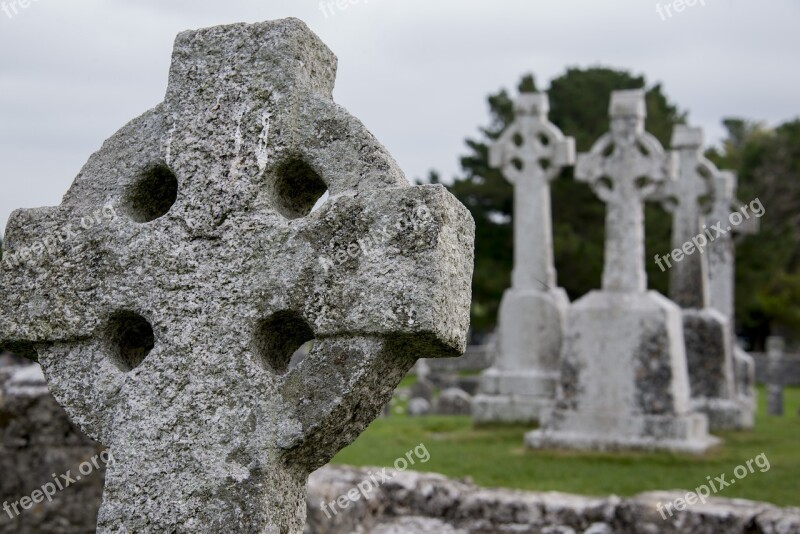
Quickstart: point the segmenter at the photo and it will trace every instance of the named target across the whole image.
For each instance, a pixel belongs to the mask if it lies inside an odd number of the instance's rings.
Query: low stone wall
[[[781,533],[800,532],[800,509],[781,509],[768,504],[742,500],[712,499],[704,505],[698,504],[665,520],[656,509],[657,503],[667,503],[685,495],[686,491],[647,493],[625,499],[614,497],[586,497],[555,493],[536,493],[499,489],[481,489],[467,481],[456,481],[437,474],[385,471],[385,475],[392,478],[375,489],[367,490],[367,481],[383,479],[380,468],[362,469],[339,466],[328,466],[314,473],[309,484],[307,534],[381,534],[400,533],[501,534],[576,533],[593,534],[690,533],[694,534]],[[338,499],[346,506],[330,504]],[[358,491],[359,483],[363,485],[363,494]]]
[[[504,533],[586,533],[590,534],[619,533],[781,533],[800,532],[800,510],[780,508],[750,501],[715,499],[664,520],[656,510],[656,504],[670,502],[686,492],[643,494],[629,499],[574,496],[556,493],[533,493],[500,489],[481,489],[466,481],[451,480],[441,475],[387,470],[381,468],[363,469],[341,466],[328,466],[311,475],[308,492],[308,518],[306,532],[310,534],[393,533],[481,534]],[[0,368],[0,502],[16,503],[69,470],[74,478],[78,472],[78,465],[99,454],[103,448],[81,434],[67,419],[66,415],[49,394],[38,366]],[[0,511],[0,534],[81,534],[94,532],[104,481],[103,470],[99,469],[54,495],[53,500],[34,504],[12,520],[6,512]],[[360,498],[359,483],[369,498]]]
[[[780,375],[785,386],[800,386],[800,354],[785,354],[780,367]],[[767,355],[764,353],[750,353],[754,359],[756,368],[756,383],[765,385],[768,381],[768,370],[769,364]]]

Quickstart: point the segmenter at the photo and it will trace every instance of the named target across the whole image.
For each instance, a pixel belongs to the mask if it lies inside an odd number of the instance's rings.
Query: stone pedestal
[[[710,429],[744,429],[752,427],[754,418],[753,406],[748,406],[737,398],[734,377],[734,362],[732,357],[731,338],[728,322],[719,312],[710,308],[682,310],[687,363],[689,373],[692,409],[707,414]]]
[[[720,441],[707,434],[707,420],[704,415],[691,412],[689,404],[689,389],[683,344],[680,309],[674,304],[656,292],[635,294],[592,292],[574,304],[569,313],[562,357],[559,399],[543,428],[527,434],[525,440],[528,447],[604,450],[666,450],[691,453],[702,453]]]
[[[507,422],[533,423],[539,420],[541,410],[551,405],[554,400],[559,373],[559,363],[558,359],[568,303],[566,293],[559,287],[548,291],[507,289],[501,304],[498,350],[501,355],[496,365],[481,374],[479,393],[473,401],[473,419],[476,423]]]

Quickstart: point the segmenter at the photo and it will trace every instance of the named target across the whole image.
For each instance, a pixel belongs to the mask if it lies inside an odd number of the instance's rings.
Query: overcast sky
[[[774,124],[796,117],[800,111],[800,31],[800,3],[796,0],[701,0],[668,19],[664,3],[647,0],[491,0],[339,0],[347,9],[321,8],[318,0],[30,0],[28,7],[15,10],[5,1],[8,13],[0,9],[0,224],[3,228],[13,208],[57,205],[88,156],[122,125],[163,100],[174,35],[183,30],[243,21],[252,22],[294,16],[303,19],[340,58],[335,97],[385,144],[411,180],[437,168],[447,179],[459,171],[458,158],[464,151],[463,141],[489,120],[485,96],[502,88],[514,88],[523,72],[534,72],[542,89],[569,66],[611,66],[646,75],[649,83],[662,82],[668,97],[690,113],[690,122],[705,127],[710,143],[722,138],[721,118],[737,115]]]

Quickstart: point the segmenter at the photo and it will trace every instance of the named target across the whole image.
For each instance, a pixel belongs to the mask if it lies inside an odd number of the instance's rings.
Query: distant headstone
[[[672,246],[676,252],[662,262],[670,264],[670,297],[682,308],[685,344],[693,409],[708,415],[710,429],[719,430],[753,428],[754,412],[751,405],[738,400],[734,380],[733,336],[728,318],[710,305],[708,256],[706,250],[715,232],[705,232],[704,222],[712,199],[717,193],[719,171],[714,164],[703,156],[703,130],[678,124],[673,132],[672,145],[679,162],[678,179],[664,188],[667,200],[664,204],[673,213]]]
[[[575,163],[574,139],[567,138],[548,120],[549,102],[545,93],[522,93],[515,102],[515,120],[490,149],[490,165],[501,169],[506,179],[514,185],[514,267],[511,287],[504,294],[498,316],[498,351],[494,365],[482,373],[478,395],[474,401],[473,418],[476,423],[501,422],[534,422],[538,420],[540,411],[554,400],[558,376],[559,355],[568,300],[564,290],[557,287],[553,251],[550,182],[559,175],[564,167]]]
[[[419,379],[410,387],[410,398],[422,398],[430,402],[432,402],[435,390],[435,385],[426,379]]]
[[[180,33],[176,41],[165,102],[120,129],[85,165],[59,207],[14,212],[6,232],[8,251],[13,255],[108,205],[118,206],[122,216],[79,232],[29,261],[0,267],[0,346],[41,361],[52,394],[84,432],[109,448],[115,461],[108,468],[97,532],[222,532],[297,533],[303,530],[307,476],[351,442],[380,412],[417,357],[457,356],[464,351],[469,317],[474,228],[469,212],[441,186],[410,187],[390,155],[356,119],[332,101],[336,58],[299,19],[233,25]],[[315,338],[310,354],[293,370],[287,369],[294,350]],[[310,212],[326,188],[331,196],[319,210]]]
[[[410,399],[407,406],[407,416],[422,416],[427,415],[431,413],[431,402],[423,398],[414,397]]]
[[[783,395],[784,383],[781,374],[785,345],[784,339],[776,336],[772,336],[767,339],[767,348],[769,363],[769,381],[767,385],[768,395],[768,414],[772,416],[782,416],[784,413],[784,399]]]
[[[457,388],[450,388],[443,391],[434,403],[433,412],[439,415],[471,415],[472,397],[467,393]]]
[[[643,129],[646,112],[644,90],[613,92],[610,106],[611,130],[596,142],[590,153],[579,155],[575,173],[577,179],[588,183],[607,206],[605,251],[602,290],[592,292],[572,305],[569,311],[561,365],[561,379],[556,407],[545,420],[541,429],[526,435],[526,445],[537,448],[596,449],[660,449],[700,453],[719,442],[707,433],[707,416],[690,411],[688,380],[680,308],[656,292],[648,292],[644,263],[644,201],[655,196],[663,182],[674,179],[673,158],[665,154],[659,142]]]

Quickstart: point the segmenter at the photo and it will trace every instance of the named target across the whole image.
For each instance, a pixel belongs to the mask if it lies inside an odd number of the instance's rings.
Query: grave
[[[216,27],[181,33],[176,40],[165,101],[123,127],[90,158],[58,207],[15,211],[6,230],[8,252],[14,254],[113,204],[121,216],[78,233],[30,261],[0,267],[0,291],[6,298],[0,313],[0,346],[41,363],[52,394],[86,435],[107,446],[114,460],[108,467],[97,532],[303,532],[307,476],[349,443],[379,414],[417,358],[456,356],[464,351],[469,317],[474,224],[467,210],[441,186],[411,187],[390,155],[357,120],[332,101],[336,57],[300,20]],[[295,369],[287,369],[294,350],[313,338],[313,350]],[[371,253],[359,253],[359,242],[378,236]],[[331,197],[315,212],[310,210],[326,189]]]
[[[784,356],[785,342],[783,338],[776,336],[770,336],[767,340],[767,350],[769,361],[769,380],[767,384],[767,392],[768,394],[767,407],[768,414],[772,416],[782,416],[784,413],[784,398],[783,394],[784,384],[781,372],[782,362]]]
[[[589,153],[579,155],[575,175],[577,179],[588,183],[607,206],[604,263],[602,290],[591,292],[570,307],[561,358],[561,376],[556,405],[545,418],[541,429],[526,434],[526,445],[535,448],[614,450],[634,449],[651,450],[662,449],[701,454],[719,441],[707,433],[706,415],[690,411],[689,388],[680,310],[676,305],[656,292],[648,291],[644,263],[644,201],[656,196],[665,181],[674,180],[674,160],[644,128],[646,112],[644,90],[613,92],[610,105],[611,130],[597,141]]]
[[[751,217],[738,226],[733,227],[731,231],[717,237],[708,247],[709,281],[709,302],[711,307],[719,311],[728,319],[731,329],[733,351],[735,388],[738,401],[744,406],[744,410],[754,413],[756,408],[755,371],[755,363],[753,357],[742,349],[736,342],[734,329],[735,269],[735,247],[736,237],[757,234],[759,227],[759,218]],[[739,211],[743,203],[737,199],[737,175],[728,171],[722,171],[715,178],[715,185],[711,209],[705,224],[710,228],[721,222],[726,224],[732,212]]]
[[[490,148],[490,165],[501,169],[506,179],[514,185],[514,265],[511,287],[504,293],[499,310],[498,325],[499,332],[497,354],[493,366],[482,373],[478,389],[479,393],[473,401],[473,420],[477,423],[505,422],[528,423],[537,421],[541,410],[554,400],[558,375],[559,355],[568,300],[564,289],[557,287],[553,253],[550,182],[557,177],[565,166],[574,164],[574,140],[566,137],[548,120],[549,102],[545,93],[522,93],[515,102],[515,120]]]
[[[707,414],[711,430],[723,430],[753,428],[754,412],[751,406],[739,401],[735,385],[731,325],[727,317],[710,306],[708,255],[706,249],[717,232],[710,230],[705,221],[712,204],[711,199],[726,193],[716,191],[720,171],[703,154],[703,129],[678,124],[673,131],[672,148],[676,151],[679,164],[678,179],[664,188],[664,206],[673,213],[672,246],[679,256],[672,252],[669,297],[682,308],[684,333],[692,403],[692,409]]]

